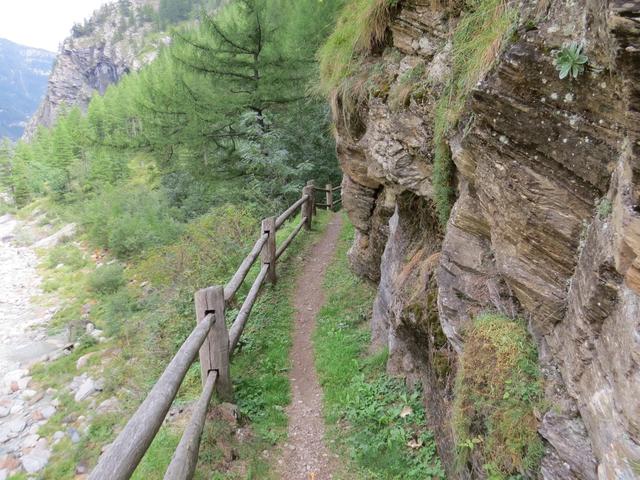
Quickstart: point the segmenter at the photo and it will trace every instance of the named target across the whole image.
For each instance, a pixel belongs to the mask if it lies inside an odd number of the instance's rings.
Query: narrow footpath
[[[288,438],[278,467],[282,480],[327,480],[332,478],[337,458],[326,448],[324,421],[322,414],[322,390],[319,384],[315,368],[312,335],[315,329],[316,317],[324,303],[323,282],[327,268],[333,258],[342,225],[342,216],[334,214],[324,234],[311,249],[303,270],[297,281],[294,303],[296,314],[293,342],[291,353],[292,368],[289,375],[292,388],[292,401],[287,410],[289,419]]]

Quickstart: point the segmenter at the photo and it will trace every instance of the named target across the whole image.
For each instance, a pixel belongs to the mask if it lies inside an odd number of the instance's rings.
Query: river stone
[[[22,465],[25,471],[30,474],[38,472],[42,470],[47,464],[51,454],[49,450],[42,448],[36,448],[28,454],[22,457]]]
[[[95,383],[92,378],[87,378],[80,386],[77,391],[74,397],[75,401],[79,402],[87,398],[92,395],[96,391],[96,387]]]

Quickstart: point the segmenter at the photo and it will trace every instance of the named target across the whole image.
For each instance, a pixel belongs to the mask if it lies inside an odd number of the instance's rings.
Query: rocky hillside
[[[390,350],[389,369],[423,384],[427,408],[450,478],[490,478],[599,479],[632,479],[640,477],[640,59],[640,1],[598,1],[402,0],[373,2],[368,28],[356,41],[357,66],[335,70],[336,53],[322,71],[333,101],[339,157],[344,173],[344,204],[359,233],[349,255],[355,270],[379,284],[372,327],[375,341]],[[525,370],[521,362],[501,363],[519,349],[491,333],[484,336],[499,344],[478,343],[486,312],[526,325],[537,351],[542,393],[535,392],[535,382],[514,394],[511,380],[498,384],[504,364],[513,366],[516,379],[537,373]],[[512,415],[516,401],[536,404],[529,415]],[[529,425],[537,432],[529,440],[514,437]],[[474,385],[470,378],[483,368],[491,368]],[[356,24],[354,10],[338,29]],[[334,35],[334,48],[342,42]]]
[[[63,42],[57,57],[44,100],[26,127],[25,138],[30,138],[35,132],[38,125],[51,126],[60,110],[64,106],[78,106],[85,108],[94,92],[104,93],[108,86],[118,81],[122,76],[131,71],[137,70],[154,59],[161,44],[169,40],[165,36],[157,32],[157,19],[155,13],[158,6],[158,0],[119,0],[104,5],[89,19],[82,25],[75,26],[70,37]]]
[[[0,39],[0,137],[8,137],[14,140],[21,136],[26,122],[38,107],[45,93],[47,85],[47,79],[51,71],[55,55],[53,53],[16,44],[4,39]]]

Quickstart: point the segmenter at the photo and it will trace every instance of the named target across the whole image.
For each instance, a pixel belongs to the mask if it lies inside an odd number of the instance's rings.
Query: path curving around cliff
[[[317,377],[312,340],[317,315],[324,302],[323,283],[327,268],[333,258],[342,226],[342,217],[334,214],[324,234],[312,247],[302,271],[297,280],[294,298],[294,305],[296,312],[291,359],[292,366],[289,377],[292,388],[292,400],[287,412],[289,420],[288,439],[278,466],[280,478],[284,480],[330,480],[335,470],[336,458],[327,448],[325,442],[325,426],[322,414],[322,390]]]

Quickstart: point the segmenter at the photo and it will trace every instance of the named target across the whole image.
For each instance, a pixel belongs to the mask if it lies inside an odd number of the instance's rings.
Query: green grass
[[[452,71],[451,77],[436,106],[434,125],[434,167],[432,180],[435,193],[435,202],[439,220],[443,228],[446,226],[455,197],[453,182],[454,169],[447,141],[447,137],[458,123],[468,96],[477,83],[492,67],[515,23],[516,17],[515,11],[507,6],[505,0],[471,0],[466,2],[466,9],[454,31],[452,40],[453,46],[451,57]]]
[[[391,479],[416,479],[443,478],[444,474],[437,455],[433,436],[425,427],[425,414],[420,391],[409,391],[399,379],[391,378],[385,374],[386,354],[368,355],[367,350],[370,337],[368,324],[374,292],[372,287],[356,278],[349,270],[346,253],[353,239],[353,228],[345,218],[346,225],[341,234],[336,255],[328,271],[325,281],[327,300],[318,317],[318,325],[314,338],[318,374],[324,393],[324,413],[329,429],[328,434],[337,452],[342,453],[349,466],[350,473],[344,474],[344,478]]]
[[[472,457],[483,464],[486,474],[493,480],[521,478],[536,478],[544,447],[537,431],[538,423],[534,414],[534,410],[543,410],[542,378],[538,367],[536,348],[523,322],[495,314],[486,314],[477,318],[470,329],[465,333],[465,350],[461,357],[456,380],[453,419],[457,450],[457,460],[460,466],[467,464]]]
[[[392,10],[397,4],[399,0],[349,0],[341,13],[334,31],[318,53],[320,68],[320,91],[327,96],[333,93],[343,81],[353,74],[358,69],[359,57],[364,56],[376,48],[383,45],[389,18]]]

